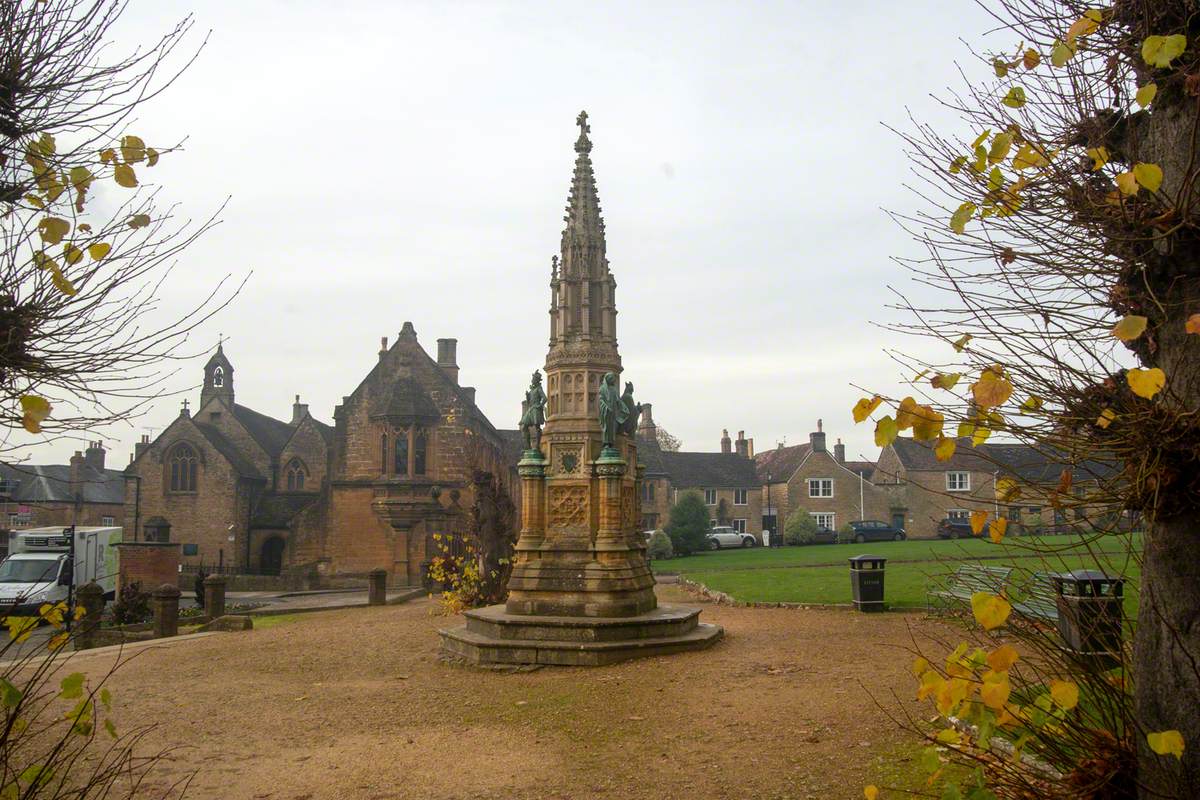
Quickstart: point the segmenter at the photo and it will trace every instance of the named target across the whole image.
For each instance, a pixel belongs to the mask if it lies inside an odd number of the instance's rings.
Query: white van
[[[111,546],[122,541],[122,527],[81,527],[74,528],[74,561],[71,560],[72,544],[72,528],[49,527],[9,532],[9,554],[0,565],[0,615],[36,613],[41,604],[67,602],[70,589],[94,581],[102,587],[108,600],[114,597],[117,578],[117,548]]]

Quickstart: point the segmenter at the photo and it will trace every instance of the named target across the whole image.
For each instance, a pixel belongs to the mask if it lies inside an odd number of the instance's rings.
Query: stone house
[[[434,550],[432,535],[463,530],[472,503],[471,476],[476,467],[496,473],[503,485],[511,486],[502,438],[474,403],[474,388],[459,386],[455,339],[441,339],[436,362],[421,347],[411,323],[406,323],[392,347],[384,340],[375,365],[356,389],[335,410],[333,427],[315,419],[297,395],[288,422],[235,403],[234,368],[220,346],[205,366],[199,407],[190,413],[186,401],[179,417],[152,442],[144,436],[126,473],[125,510],[128,540],[181,542],[184,569],[217,568],[227,572],[300,575],[316,582],[387,568],[393,585],[419,584]]]
[[[10,529],[16,530],[33,527],[82,525],[87,526],[122,526],[124,517],[123,472],[105,467],[106,452],[102,442],[91,442],[85,451],[77,451],[67,465],[0,464],[0,520]]]
[[[810,434],[808,443],[759,452],[754,458],[757,475],[762,484],[761,498],[764,510],[763,527],[774,531],[798,508],[803,508],[815,517],[818,524],[822,529],[837,530],[849,522],[865,519],[891,520],[889,496],[872,482],[876,467],[869,462],[849,461],[845,458],[845,446],[838,440],[832,450],[828,449],[822,423],[819,419],[816,430]]]

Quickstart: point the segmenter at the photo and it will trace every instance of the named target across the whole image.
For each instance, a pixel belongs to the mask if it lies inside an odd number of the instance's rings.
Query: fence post
[[[204,579],[204,606],[205,614],[213,620],[225,615],[226,591],[226,577],[219,575],[210,575]]]
[[[95,646],[95,633],[100,623],[101,615],[104,604],[104,590],[93,581],[80,587],[76,594],[78,604],[83,607],[85,614],[79,621],[73,640],[74,650],[82,650],[89,649]],[[74,613],[74,609],[69,609],[67,613]]]
[[[369,575],[369,588],[368,605],[373,606],[386,604],[386,590],[387,578],[388,572],[384,569],[381,568],[370,571]]]
[[[152,593],[154,604],[154,634],[156,638],[174,637],[178,632],[178,625],[179,605],[181,593],[177,586],[169,584],[163,584]]]

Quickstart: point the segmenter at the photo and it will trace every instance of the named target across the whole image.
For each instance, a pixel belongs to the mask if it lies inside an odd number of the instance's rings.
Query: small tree
[[[673,436],[664,427],[656,426],[656,433],[657,443],[662,451],[671,452],[676,452],[680,451],[682,444],[681,440]]]
[[[649,539],[647,551],[650,558],[655,560],[668,559],[673,558],[674,550],[670,537],[663,530],[655,530]]]
[[[710,523],[709,513],[703,498],[698,492],[690,491],[682,494],[670,510],[666,530],[676,555],[685,555],[706,549]]]
[[[725,499],[721,499],[717,505],[716,516],[717,524],[724,526],[731,524],[732,517],[730,512],[728,503]]]
[[[796,508],[786,519],[784,531],[784,543],[791,545],[811,544],[814,540],[819,528],[814,517],[803,508]]]

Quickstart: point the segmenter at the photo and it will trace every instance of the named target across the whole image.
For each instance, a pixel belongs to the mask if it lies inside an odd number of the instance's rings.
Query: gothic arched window
[[[212,387],[223,387],[224,381],[224,377],[223,368],[219,365],[214,368],[212,379]]]
[[[305,482],[307,475],[307,471],[303,463],[298,458],[293,458],[289,462],[286,468],[286,483],[288,491],[303,491],[305,486]]]
[[[407,431],[396,431],[395,438],[393,472],[395,475],[407,476],[409,473],[408,465],[409,457],[409,439]]]
[[[422,428],[418,428],[414,431],[413,440],[413,474],[418,476],[425,475],[426,471],[426,431]]]
[[[170,492],[196,492],[197,479],[198,457],[190,445],[184,443],[178,445],[172,450],[168,459],[169,479]]]
[[[388,446],[388,436],[386,432],[381,435],[381,449],[382,471],[386,475],[389,470],[389,458],[390,454]]]

